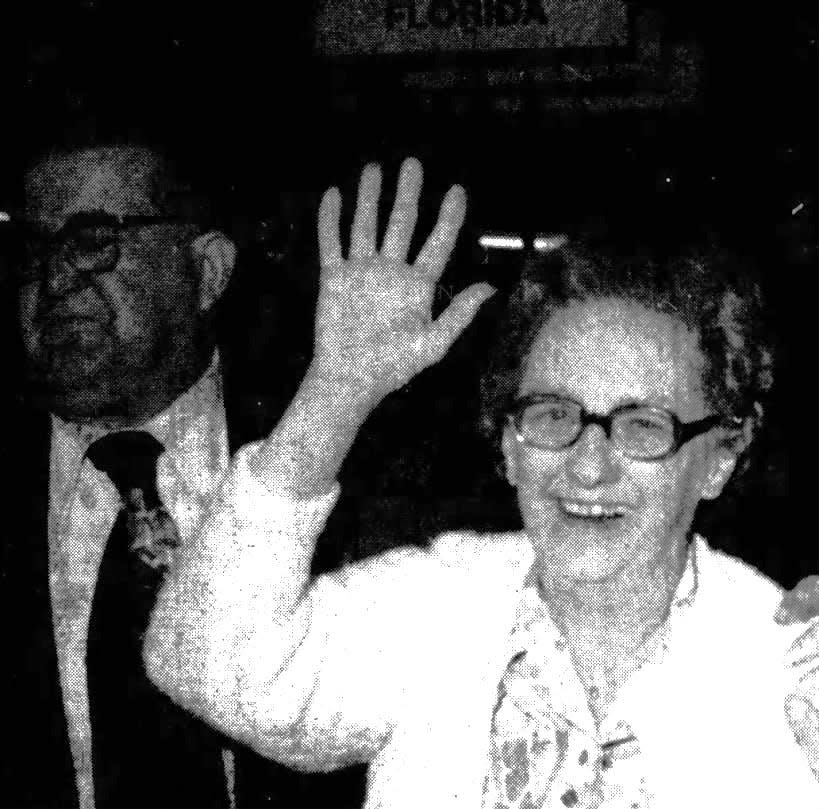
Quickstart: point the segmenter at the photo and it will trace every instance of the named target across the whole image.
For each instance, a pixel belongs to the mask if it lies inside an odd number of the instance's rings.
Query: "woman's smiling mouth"
[[[625,506],[617,503],[608,503],[572,500],[558,497],[557,502],[560,510],[564,515],[574,518],[601,521],[625,516],[628,510]]]

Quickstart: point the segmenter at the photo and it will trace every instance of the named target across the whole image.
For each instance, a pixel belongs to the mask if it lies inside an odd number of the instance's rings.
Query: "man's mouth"
[[[69,317],[52,317],[45,322],[42,331],[42,335],[45,342],[58,343],[69,341],[73,342],[92,335],[97,335],[105,329],[103,325],[97,318],[78,316]]]
[[[599,522],[618,519],[626,515],[628,508],[620,504],[580,501],[558,498],[557,502],[560,512],[568,518]]]

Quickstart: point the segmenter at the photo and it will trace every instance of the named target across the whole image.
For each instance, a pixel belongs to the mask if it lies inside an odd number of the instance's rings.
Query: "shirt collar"
[[[699,558],[705,551],[705,540],[698,535],[694,535],[693,539],[689,545],[686,564],[683,573],[677,586],[671,604],[673,610],[692,605],[699,587]]]
[[[524,651],[531,651],[533,644],[546,639],[557,644],[565,644],[565,640],[559,630],[550,617],[549,612],[541,597],[537,583],[536,567],[533,565],[528,572],[524,581],[523,591],[511,637],[510,654],[514,655]],[[687,608],[693,605],[699,586],[699,557],[707,551],[707,544],[701,536],[695,535],[688,548],[685,567],[672,597],[668,623]]]
[[[164,445],[165,452],[160,460],[159,474],[174,468],[194,490],[204,493],[208,492],[224,470],[228,452],[220,358],[217,350],[208,368],[198,381],[166,409],[143,424],[132,428],[150,433]],[[64,464],[78,468],[91,444],[96,440],[114,431],[92,425],[69,423],[52,414],[54,456],[61,458]]]

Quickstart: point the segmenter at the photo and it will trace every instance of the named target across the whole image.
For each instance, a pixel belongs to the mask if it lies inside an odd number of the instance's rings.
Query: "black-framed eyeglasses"
[[[173,224],[194,224],[191,220],[177,215],[162,214],[140,215],[115,215],[105,212],[76,212],[57,232],[48,232],[39,222],[22,219],[14,220],[4,226],[6,236],[17,248],[14,263],[15,273],[21,283],[38,280],[42,277],[52,256],[61,252],[65,260],[82,272],[106,272],[112,270],[119,260],[123,235],[128,231],[151,226]]]
[[[605,415],[590,413],[577,401],[554,394],[531,394],[518,398],[509,417],[519,441],[535,448],[553,450],[567,449],[577,442],[589,424],[596,424],[602,427],[607,438],[628,457],[639,460],[658,461],[673,455],[688,441],[720,424],[737,428],[737,421],[714,414],[691,422],[683,422],[671,411],[650,405],[637,403],[618,406]]]

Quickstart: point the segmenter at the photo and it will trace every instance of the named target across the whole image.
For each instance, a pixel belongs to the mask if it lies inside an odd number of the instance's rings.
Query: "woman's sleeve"
[[[788,684],[785,708],[791,728],[814,773],[819,781],[819,618],[815,618],[810,621],[799,625],[799,634],[791,644],[786,655],[785,665]]]
[[[145,662],[150,678],[176,701],[229,736],[282,763],[304,770],[327,770],[372,758],[386,741],[406,691],[407,659],[417,664],[421,634],[405,605],[432,564],[425,551],[406,548],[310,581],[310,564],[316,541],[337,498],[337,490],[315,500],[298,500],[282,495],[254,476],[246,462],[252,446],[239,453],[198,539],[186,547],[161,592],[145,642]]]

